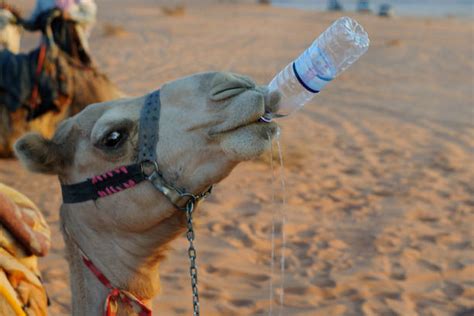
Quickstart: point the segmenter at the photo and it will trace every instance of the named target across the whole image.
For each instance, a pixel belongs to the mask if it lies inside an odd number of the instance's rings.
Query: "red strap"
[[[37,66],[35,74],[35,82],[32,91],[30,101],[30,105],[33,110],[38,106],[37,100],[39,92],[38,82],[39,78],[40,75],[43,68],[44,62],[46,55],[46,44],[42,43],[44,44],[41,44],[39,53]]]
[[[151,310],[139,299],[132,294],[126,291],[113,287],[109,280],[106,277],[92,262],[85,254],[82,254],[83,261],[85,264],[98,279],[101,283],[109,289],[109,293],[105,301],[104,312],[104,316],[116,316],[118,309],[118,304],[120,300],[130,306],[137,312],[139,316],[151,316],[152,314]],[[136,310],[137,307],[140,310]]]

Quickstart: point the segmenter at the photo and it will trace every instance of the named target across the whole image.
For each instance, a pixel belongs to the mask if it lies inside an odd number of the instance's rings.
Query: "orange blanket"
[[[0,183],[0,316],[47,315],[47,299],[46,292],[40,281],[40,275],[37,264],[37,256],[45,255],[49,249],[50,243],[50,233],[49,228],[38,208],[27,198],[22,194]]]

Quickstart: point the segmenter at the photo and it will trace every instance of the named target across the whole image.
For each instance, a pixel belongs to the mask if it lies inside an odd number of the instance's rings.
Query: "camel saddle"
[[[56,11],[49,11],[39,17],[36,24],[30,24],[28,27],[33,30],[42,30],[44,35],[40,47],[28,53],[15,54],[7,50],[0,51],[0,106],[6,106],[9,112],[16,112],[21,106],[29,110],[28,120],[32,120],[49,111],[57,111],[63,106],[70,102],[72,93],[71,74],[71,68],[67,61],[67,57],[58,50],[51,34],[49,41],[44,30],[48,29],[54,20],[52,14]]]
[[[50,230],[43,216],[35,204],[24,195],[5,185],[0,182],[0,224],[4,227],[9,230],[12,235],[19,241],[28,253],[38,256],[43,256],[47,254],[50,246]]]
[[[22,194],[0,182],[0,311],[6,316],[47,315],[47,309],[48,301],[46,292],[41,282],[40,274],[37,264],[37,256],[45,256],[50,246],[50,229],[36,205]]]
[[[29,109],[29,120],[36,118],[49,111],[57,111],[61,104],[60,100],[65,100],[60,96],[67,96],[71,94],[67,79],[71,77],[68,73],[69,69],[66,61],[61,58],[51,58],[47,52],[41,70],[37,76],[38,63],[41,49],[40,47],[29,53],[23,54],[15,54],[7,50],[0,51],[0,106],[6,106],[9,112],[14,112],[21,107]],[[32,99],[33,90],[38,89],[38,94],[36,100]]]

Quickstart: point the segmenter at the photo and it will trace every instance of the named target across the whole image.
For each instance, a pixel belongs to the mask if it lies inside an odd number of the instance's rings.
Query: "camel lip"
[[[253,126],[258,125],[263,127],[264,126],[268,127],[270,129],[274,127],[279,125],[272,121],[273,122],[269,122],[261,121],[259,118],[258,120],[250,122],[251,123],[245,123],[241,125],[235,126],[231,128],[224,130],[214,131],[210,131],[209,134],[210,137],[215,137],[217,136],[229,134],[240,130],[246,128]]]

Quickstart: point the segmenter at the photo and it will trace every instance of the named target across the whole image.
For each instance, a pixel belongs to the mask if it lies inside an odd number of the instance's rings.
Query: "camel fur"
[[[267,111],[274,112],[279,98],[277,93],[270,94],[266,88],[258,86],[249,78],[233,74],[216,72],[193,75],[164,85],[161,90],[161,115],[158,133],[159,139],[156,150],[159,169],[167,181],[190,192],[198,193],[224,179],[239,162],[255,158],[270,147],[272,139],[278,132],[278,126],[274,123],[263,123],[258,120]],[[111,196],[76,204],[62,204],[60,212],[71,274],[72,304],[73,315],[101,315],[107,290],[83,264],[78,249],[78,245],[116,287],[129,291],[149,304],[160,291],[158,269],[165,255],[167,245],[184,231],[186,220],[183,212],[176,210],[168,200],[148,182],[143,182],[132,188]],[[77,115],[63,122],[51,140],[36,134],[29,134],[21,138],[15,145],[17,155],[24,166],[33,171],[57,175],[61,183],[70,184],[82,181],[93,176],[136,161],[140,111],[145,101],[146,96],[91,105]],[[135,315],[122,304],[119,308],[119,315]],[[112,134],[115,141],[110,143]]]

